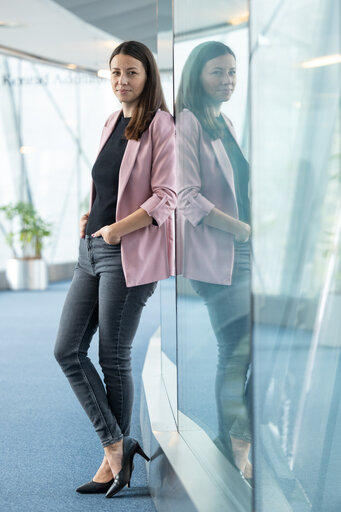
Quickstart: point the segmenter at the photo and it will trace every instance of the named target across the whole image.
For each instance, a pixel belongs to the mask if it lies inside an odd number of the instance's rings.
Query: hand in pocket
[[[80,238],[85,238],[85,235],[86,227],[89,215],[89,212],[88,212],[81,216],[80,223]]]

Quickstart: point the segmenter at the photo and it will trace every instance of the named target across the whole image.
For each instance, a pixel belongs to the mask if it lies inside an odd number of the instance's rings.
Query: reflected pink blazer
[[[121,220],[141,207],[156,220],[158,226],[152,225],[142,228],[122,237],[121,246],[122,264],[127,286],[130,287],[164,279],[174,274],[174,243],[172,215],[176,203],[175,184],[175,130],[173,118],[168,112],[158,110],[155,115],[148,129],[144,132],[139,140],[128,140],[120,168],[116,215],[116,220]],[[108,117],[103,129],[98,154],[101,150],[112,132],[119,117],[120,111],[116,111]],[[90,193],[90,211],[95,198],[95,187],[92,179]]]
[[[236,197],[232,165],[226,153],[221,139],[212,140],[204,130],[195,115],[185,108],[177,117],[176,129],[177,133],[177,181],[178,203],[177,228],[177,273],[181,274],[188,278],[216,284],[231,285],[234,260],[234,235],[219,230],[204,223],[203,219],[215,207],[238,219],[238,207]],[[226,115],[222,114],[227,127],[236,139],[236,136],[231,122]]]

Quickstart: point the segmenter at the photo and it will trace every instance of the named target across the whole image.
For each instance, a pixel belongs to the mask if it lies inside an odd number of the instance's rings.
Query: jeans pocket
[[[114,248],[117,250],[119,250],[121,246],[121,243],[115,244],[110,244],[105,241],[103,237],[99,237],[99,239],[102,243],[104,246]]]

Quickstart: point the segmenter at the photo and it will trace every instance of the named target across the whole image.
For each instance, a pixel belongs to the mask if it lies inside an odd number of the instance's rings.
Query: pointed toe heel
[[[130,489],[130,484],[132,472],[134,468],[133,458],[137,452],[140,455],[148,461],[151,459],[147,456],[144,452],[138,442],[134,439],[128,436],[123,438],[123,449],[122,468],[118,474],[115,477],[112,484],[108,490],[106,494],[106,498],[111,498],[127,485]]]
[[[105,494],[114,482],[114,478],[108,482],[105,483],[95,482],[93,480],[82,485],[76,489],[76,492],[83,494],[101,494],[101,493]]]

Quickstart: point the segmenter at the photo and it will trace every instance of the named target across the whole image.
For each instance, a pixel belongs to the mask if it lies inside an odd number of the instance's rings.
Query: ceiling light
[[[97,71],[97,76],[101,78],[105,78],[110,79],[110,70],[106,69],[101,69]]]
[[[23,154],[29,154],[33,152],[34,150],[35,149],[31,146],[21,146],[20,149],[20,153]]]
[[[334,64],[341,63],[341,54],[335,54],[331,55],[327,55],[322,57],[318,57],[304,62],[301,65],[302,67],[307,69],[310,68],[314,68],[321,67]]]
[[[13,28],[26,26],[24,24],[16,23],[12,22],[0,21],[0,28]]]
[[[73,64],[69,64],[65,66],[69,69],[77,69],[77,65]]]
[[[239,25],[248,21],[249,19],[249,12],[247,11],[245,11],[240,14],[228,20],[228,24],[233,25]]]
[[[105,42],[104,40],[104,45],[109,48],[111,49],[115,49],[118,44],[120,44],[116,41],[112,40],[106,40]]]

